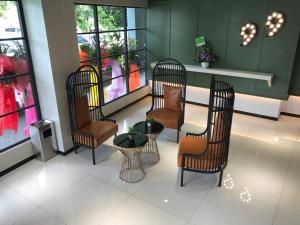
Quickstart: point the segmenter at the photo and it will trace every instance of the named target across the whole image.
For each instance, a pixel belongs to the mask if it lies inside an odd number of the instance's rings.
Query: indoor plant
[[[147,129],[151,131],[151,127],[152,127],[154,120],[152,117],[148,116],[147,117],[146,119]]]
[[[201,63],[201,67],[204,68],[208,68],[212,62],[214,62],[216,60],[216,56],[208,46],[203,46],[200,52],[199,53],[198,58],[198,62]]]
[[[128,130],[128,137],[131,141],[132,140],[134,139],[134,135],[138,133],[136,132],[135,128],[131,127],[129,127]]]

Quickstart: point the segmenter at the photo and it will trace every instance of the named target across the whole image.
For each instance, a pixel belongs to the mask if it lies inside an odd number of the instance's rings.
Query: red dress
[[[2,82],[0,84],[0,116],[4,114],[8,113],[12,111],[17,110],[16,98],[14,93],[13,84],[6,84]],[[17,132],[18,126],[18,113],[14,113],[0,118],[0,136],[4,135],[3,134],[3,130],[6,129],[12,130],[16,132]],[[7,56],[1,55],[0,56],[0,77],[3,77],[5,74],[10,73],[14,73],[15,71],[14,63],[12,58]]]
[[[14,93],[14,90],[11,84],[7,85],[8,84],[0,84],[0,115],[13,111],[17,109],[17,106]],[[18,113],[14,113],[0,118],[0,136],[4,135],[3,134],[3,130],[6,129],[13,130],[16,134],[18,127]]]

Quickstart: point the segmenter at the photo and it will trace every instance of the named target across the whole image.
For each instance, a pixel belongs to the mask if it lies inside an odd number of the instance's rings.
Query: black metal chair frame
[[[177,144],[179,140],[179,133],[184,122],[185,111],[186,93],[187,76],[187,72],[183,64],[181,64],[178,60],[170,58],[166,58],[159,61],[155,66],[153,70],[152,83],[152,104],[150,110],[146,113],[147,115],[152,111],[159,108],[164,108],[164,97],[163,84],[165,84],[176,87],[181,87],[182,91],[181,106],[182,112],[179,118],[177,130]]]
[[[105,121],[111,123],[116,124],[115,120],[108,119],[103,115],[100,100],[100,95],[101,87],[98,74],[95,68],[89,65],[83,65],[78,68],[75,72],[71,73],[67,79],[66,84],[68,101],[69,113],[72,134],[72,138],[74,146],[75,152],[77,155],[77,148],[80,146],[84,146],[92,149],[92,153],[93,159],[93,163],[95,166],[95,149],[94,136],[90,133],[86,133],[77,125],[75,101],[81,97],[89,94],[89,108],[90,116],[92,121]],[[81,142],[77,141],[76,135],[80,136]],[[94,94],[90,94],[93,87],[94,89]]]
[[[235,95],[233,87],[229,84],[225,82],[221,81],[215,81],[214,76],[211,81],[210,98],[209,100],[207,128],[204,132],[198,134],[192,133],[187,133],[186,135],[187,137],[206,138],[207,142],[205,151],[199,155],[183,153],[182,158],[181,181],[181,186],[183,186],[183,181],[184,171],[187,171],[203,173],[216,173],[220,172],[218,185],[220,188],[222,184],[223,172],[227,165],[229,149],[231,129]],[[225,124],[223,124],[225,127],[223,135],[219,132],[216,136],[218,137],[217,140],[213,140],[213,130],[217,128],[215,127],[218,114],[223,116]],[[221,157],[217,157],[213,154],[209,153],[209,148],[222,148],[222,153]],[[206,163],[202,160],[208,158],[206,157],[210,157],[210,159],[214,160],[212,164],[209,164],[209,168],[197,169],[203,167]],[[190,169],[188,164],[187,166],[185,163],[190,161],[192,165]],[[218,125],[220,129],[220,124],[218,124]]]

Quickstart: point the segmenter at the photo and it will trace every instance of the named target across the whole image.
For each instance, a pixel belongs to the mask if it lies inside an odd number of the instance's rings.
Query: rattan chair
[[[105,118],[102,112],[101,105],[99,77],[96,70],[92,66],[87,65],[79,67],[77,71],[70,74],[66,83],[71,126],[72,138],[75,149],[75,153],[77,154],[77,147],[82,146],[88,147],[92,150],[93,162],[95,166],[95,149],[112,136],[117,134],[118,128],[116,121]]]
[[[203,173],[216,173],[220,172],[219,181],[219,187],[221,186],[222,182],[223,171],[227,165],[232,119],[234,102],[235,96],[233,87],[229,84],[221,81],[216,81],[213,77],[211,84],[209,104],[207,127],[205,131],[199,134],[189,133],[181,140],[179,147],[177,165],[182,168],[181,170],[181,186],[183,186],[183,181],[184,171],[189,171]]]
[[[186,95],[186,91],[187,73],[185,67],[181,63],[174,59],[163,59],[156,64],[153,70],[152,87],[152,105],[150,109],[147,113],[147,116],[151,117],[155,120],[163,124],[166,128],[177,129],[177,144],[179,140],[179,133],[184,122],[185,107]],[[165,100],[166,94],[164,90],[165,86],[166,87],[180,90],[180,96],[178,95],[179,106],[176,109],[168,108],[167,109]]]

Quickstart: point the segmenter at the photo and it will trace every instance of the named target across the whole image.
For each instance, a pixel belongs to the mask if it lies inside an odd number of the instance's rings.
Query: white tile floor
[[[228,167],[225,171],[222,189],[217,187],[218,176],[189,173],[185,176],[185,185],[182,189],[179,185],[179,175],[176,160],[178,146],[175,142],[176,134],[174,130],[165,129],[159,138],[158,142],[161,158],[159,163],[146,169],[146,175],[143,181],[135,184],[122,183],[118,177],[122,158],[121,152],[112,151],[112,139],[99,149],[96,154],[97,162],[96,166],[91,165],[91,152],[83,149],[77,156],[73,153],[65,157],[59,155],[46,163],[34,160],[12,172],[0,178],[0,225],[7,225],[15,224],[20,225],[120,225],[222,225],[300,225],[300,119],[282,116],[279,121],[272,121],[238,114],[234,114]],[[149,98],[114,116],[119,122],[119,133],[126,132],[127,127],[145,118],[145,113],[151,103]],[[182,131],[192,131],[199,132],[206,125],[207,109],[197,106],[187,105],[186,112],[186,122]]]

